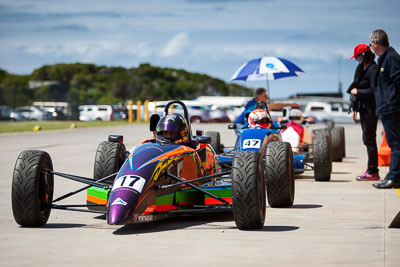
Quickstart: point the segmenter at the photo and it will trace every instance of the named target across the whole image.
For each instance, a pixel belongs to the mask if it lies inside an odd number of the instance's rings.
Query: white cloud
[[[170,57],[178,55],[182,50],[190,44],[189,35],[185,32],[181,32],[172,37],[168,42],[160,54],[165,57]]]

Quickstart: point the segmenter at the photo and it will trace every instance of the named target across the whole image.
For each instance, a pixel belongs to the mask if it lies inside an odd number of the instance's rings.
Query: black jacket
[[[353,100],[352,106],[354,111],[359,111],[363,109],[371,109],[375,110],[376,107],[375,102],[375,98],[374,93],[376,81],[375,81],[377,73],[378,68],[376,63],[373,60],[368,66],[366,70],[363,70],[364,67],[362,63],[358,65],[355,75],[354,80],[347,91],[350,94],[351,89],[357,88],[357,94],[352,96]]]
[[[378,65],[377,84],[375,89],[376,105],[376,115],[385,115],[400,112],[400,57],[398,53],[390,46],[379,58]]]

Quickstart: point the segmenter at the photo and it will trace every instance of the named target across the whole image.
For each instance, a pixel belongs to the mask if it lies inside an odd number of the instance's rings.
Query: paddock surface
[[[108,134],[123,134],[126,146],[130,147],[151,136],[146,123],[129,126],[78,129],[8,134],[0,134],[0,266],[7,266],[152,266],[247,266],[327,266],[331,265],[356,266],[400,266],[400,228],[387,228],[400,209],[400,190],[379,190],[372,187],[372,182],[357,182],[355,177],[365,171],[367,159],[366,149],[362,143],[361,125],[351,124],[345,125],[346,145],[346,157],[342,162],[334,162],[331,182],[315,182],[311,172],[296,178],[295,202],[293,208],[275,209],[267,207],[266,225],[259,231],[241,231],[236,228],[231,214],[181,217],[147,224],[120,226],[109,226],[101,216],[88,213],[52,210],[47,226],[39,228],[21,228],[14,222],[11,206],[11,182],[14,165],[20,152],[29,149],[45,150],[50,154],[56,171],[92,177],[94,157],[98,144],[106,139]],[[200,129],[220,131],[224,145],[234,145],[234,132],[227,129],[227,124],[193,124],[192,130]],[[80,183],[55,177],[55,196],[80,188]],[[69,199],[66,203],[85,203],[85,193]],[[380,174],[383,180],[389,167],[380,167]],[[382,127],[378,126],[378,145],[380,144]]]

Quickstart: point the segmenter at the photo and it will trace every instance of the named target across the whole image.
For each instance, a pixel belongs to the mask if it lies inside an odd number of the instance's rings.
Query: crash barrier
[[[389,166],[390,164],[390,158],[391,150],[387,143],[385,133],[385,131],[383,131],[383,138],[380,146],[378,150],[378,166]]]
[[[397,215],[394,218],[389,226],[389,228],[400,228],[400,210]],[[400,197],[400,189],[396,189],[399,197]]]
[[[149,122],[150,115],[149,106],[150,101],[146,99],[143,103],[143,108],[141,108],[142,106],[142,101],[140,100],[139,99],[136,103],[135,114],[134,111],[133,104],[133,100],[129,100],[128,103],[128,119],[129,123],[131,123],[135,120],[138,122],[142,121],[147,122]],[[156,101],[152,101],[154,104],[154,111],[152,112],[156,113],[157,106],[157,102]],[[172,105],[169,110],[170,110],[170,113],[174,113],[173,112],[174,107]],[[144,112],[144,115],[142,116],[141,112]]]

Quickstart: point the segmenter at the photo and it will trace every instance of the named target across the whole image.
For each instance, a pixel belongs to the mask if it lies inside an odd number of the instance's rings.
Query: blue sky
[[[380,27],[387,32],[392,46],[400,52],[400,1],[376,0],[344,0],[332,1],[310,0],[297,1],[285,0],[150,0],[143,1],[105,0],[67,1],[49,0],[0,0],[0,68],[15,74],[30,74],[34,69],[46,64],[83,62],[109,66],[136,67],[145,62],[155,66],[177,68],[210,75],[228,82],[233,73],[246,61],[265,55],[282,57],[292,61],[306,72],[301,76],[269,81],[272,98],[285,97],[298,92],[337,92],[339,76],[345,90],[352,81],[356,62],[349,60],[355,45],[361,42],[369,43],[369,32]],[[264,86],[263,82],[237,82],[250,87]]]

